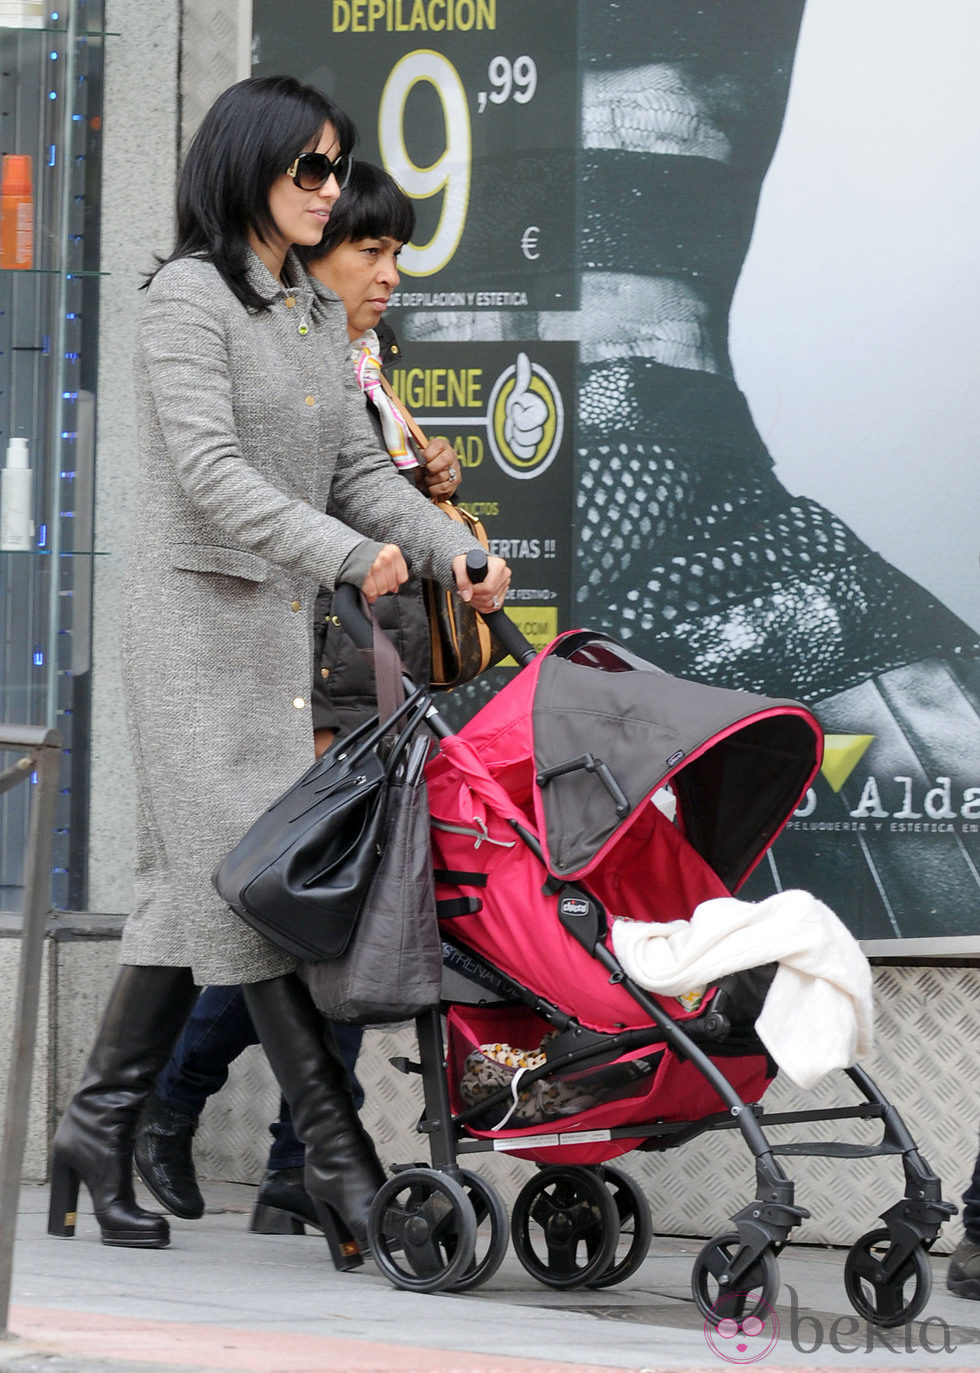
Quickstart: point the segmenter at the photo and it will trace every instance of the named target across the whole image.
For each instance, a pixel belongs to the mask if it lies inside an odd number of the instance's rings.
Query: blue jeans
[[[239,985],[206,986],[200,994],[171,1057],[160,1074],[156,1088],[158,1096],[169,1106],[195,1118],[199,1117],[209,1096],[218,1091],[227,1081],[230,1065],[248,1046],[259,1043]],[[269,1124],[273,1139],[267,1166],[271,1170],[303,1166],[304,1146],[293,1130],[288,1105],[281,1097],[279,1119]],[[349,1074],[357,1108],[362,1105],[365,1096],[354,1071],[363,1033],[362,1027],[342,1024],[324,1019],[324,1036],[329,1045],[333,1039]]]
[[[964,1204],[962,1218],[967,1238],[975,1243],[980,1243],[980,1153],[974,1163],[972,1178],[962,1198]]]

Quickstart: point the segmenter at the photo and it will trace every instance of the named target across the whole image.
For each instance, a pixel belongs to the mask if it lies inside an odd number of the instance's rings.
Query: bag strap
[[[489,552],[490,547],[488,534],[481,520],[457,504],[455,499],[433,500],[433,504],[450,518],[464,525],[472,536]],[[428,443],[427,438],[408,409],[395,392],[383,370],[380,377],[381,386],[392,405],[398,412],[414,442],[422,453]],[[493,642],[491,632],[480,614],[474,611],[474,619],[482,662],[481,671],[490,665],[493,652]],[[447,595],[454,596],[456,592],[450,591]]]
[[[403,678],[406,670],[395,647],[384,633],[369,604],[364,600],[363,605],[372,627],[373,650],[378,706],[379,723],[387,724],[405,701],[406,695]],[[395,726],[398,733],[404,726],[404,719]]]
[[[430,701],[424,687],[418,686],[410,695],[405,689],[407,671],[396,649],[381,628],[369,605],[364,601],[363,606],[371,622],[378,705],[378,732],[390,736],[385,763],[385,774],[390,779],[398,769],[422,721],[430,708]],[[429,745],[427,739],[416,766],[420,767],[428,753]]]
[[[392,405],[398,412],[415,443],[423,450],[428,444],[428,439],[415,420],[403,402],[396,393],[382,370],[381,377],[381,386]]]

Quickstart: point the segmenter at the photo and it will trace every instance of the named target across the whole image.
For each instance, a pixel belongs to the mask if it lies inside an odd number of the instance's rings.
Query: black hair
[[[416,218],[413,204],[391,175],[380,167],[368,162],[355,161],[348,182],[332,210],[323,237],[316,247],[301,245],[296,250],[306,265],[320,260],[347,241],[374,238],[390,238],[402,243],[409,242],[415,229]]]
[[[263,241],[275,228],[268,206],[270,188],[300,154],[315,146],[325,123],[333,125],[342,155],[350,155],[356,140],[356,129],[347,115],[324,93],[289,76],[247,78],[226,89],[209,109],[189,146],[179,178],[176,198],[177,244],[168,258],[159,260],[157,265],[194,254],[213,263],[236,296],[249,308],[261,310],[272,304],[250,285],[247,278],[249,234],[253,229]]]

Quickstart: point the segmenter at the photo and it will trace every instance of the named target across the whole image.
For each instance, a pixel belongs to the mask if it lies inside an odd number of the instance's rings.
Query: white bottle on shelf
[[[38,29],[44,27],[45,17],[45,6],[38,0],[0,0],[0,26],[13,28]]]
[[[0,475],[0,551],[30,551],[34,546],[34,524],[32,516],[33,473],[29,465],[28,442],[26,438],[12,437],[8,444],[5,467]]]

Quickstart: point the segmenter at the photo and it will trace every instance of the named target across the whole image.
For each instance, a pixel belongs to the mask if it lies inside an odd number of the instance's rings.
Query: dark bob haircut
[[[413,204],[389,173],[372,163],[357,160],[353,165],[348,183],[333,208],[321,242],[315,247],[299,246],[297,252],[306,264],[322,259],[348,240],[391,238],[400,243],[408,243],[415,229],[416,218]]]
[[[238,298],[249,308],[264,309],[272,302],[258,294],[247,280],[249,235],[252,230],[264,241],[275,231],[268,204],[270,188],[299,154],[315,146],[325,123],[333,125],[342,154],[350,154],[356,141],[356,129],[346,114],[324,93],[289,76],[248,78],[223,91],[206,114],[187,151],[177,188],[177,243],[167,261],[195,254],[212,262]]]

